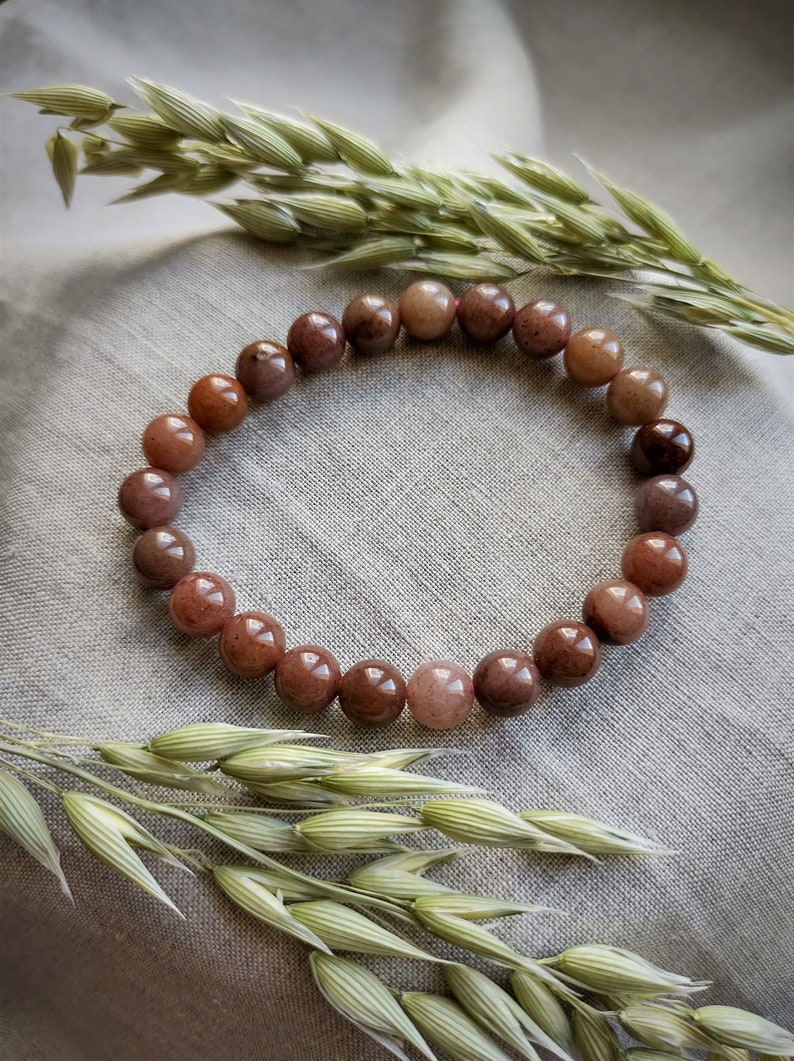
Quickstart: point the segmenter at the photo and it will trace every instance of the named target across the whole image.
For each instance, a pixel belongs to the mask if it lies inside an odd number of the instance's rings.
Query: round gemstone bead
[[[515,314],[515,306],[512,296],[501,286],[491,283],[481,283],[470,288],[463,294],[457,307],[457,317],[460,328],[466,337],[473,342],[483,344],[495,342],[507,334],[512,326]]]
[[[663,596],[672,592],[682,584],[687,574],[687,557],[680,543],[672,536],[664,532],[652,531],[640,535],[632,539],[625,548],[622,559],[622,571],[625,578],[636,585],[648,596]]]
[[[195,551],[192,541],[180,530],[171,526],[157,526],[144,531],[136,540],[133,550],[133,563],[141,582],[151,588],[162,589],[170,588],[193,569],[195,561]]]
[[[533,648],[533,658],[542,677],[552,685],[564,687],[575,687],[583,684],[592,678],[598,669],[601,657],[600,643],[593,630],[585,624],[571,620],[564,620],[551,623],[544,627],[536,637]]]
[[[293,358],[306,372],[321,372],[334,367],[341,359],[345,350],[345,332],[340,322],[330,315],[320,312],[309,312],[297,318],[290,327],[287,339],[287,346]]]
[[[205,439],[203,431],[196,421],[184,414],[163,414],[151,421],[143,433],[142,446],[145,457],[153,467],[163,469],[173,473],[185,472],[195,467],[201,459],[205,450]]]
[[[388,662],[374,659],[368,659],[354,665],[343,675],[339,689],[339,701],[343,712],[351,720],[366,728],[379,728],[387,725],[397,717],[404,707],[406,695],[406,683],[397,669]]]
[[[660,419],[645,424],[637,431],[632,442],[630,456],[635,469],[642,475],[652,476],[668,473],[676,474],[688,468],[694,456],[694,441],[688,430],[679,422],[667,419]]]
[[[457,313],[453,293],[444,285],[435,280],[422,279],[409,286],[400,298],[398,309],[400,320],[407,333],[413,338],[424,340],[434,340],[443,337],[450,329]]]
[[[474,693],[472,680],[463,668],[455,663],[447,661],[430,661],[419,666],[407,683],[407,706],[416,721],[430,729],[445,730],[456,727],[468,717],[472,709]]]
[[[231,431],[239,425],[245,417],[248,410],[247,396],[242,384],[230,376],[222,374],[211,374],[203,377],[196,381],[190,391],[188,401],[188,409],[193,418],[204,430],[215,433],[223,433]]]
[[[641,531],[662,531],[673,536],[677,536],[690,528],[697,518],[699,506],[698,497],[693,487],[684,479],[678,475],[657,475],[642,483],[635,496],[635,512]]]
[[[242,350],[237,359],[235,372],[237,379],[249,396],[256,401],[264,402],[273,400],[285,394],[293,385],[295,378],[295,370],[293,360],[287,349],[279,343],[268,340],[258,340],[248,345]]]
[[[584,387],[598,387],[608,384],[622,368],[624,356],[624,349],[618,337],[608,330],[600,327],[590,327],[572,335],[565,347],[564,360],[565,371],[573,382]]]
[[[667,385],[663,377],[653,370],[647,368],[636,367],[621,370],[609,384],[606,397],[607,407],[610,415],[620,423],[626,425],[637,425],[646,424],[660,417],[666,405],[668,393]]]
[[[282,628],[275,618],[265,613],[255,611],[235,614],[223,624],[219,638],[219,654],[224,665],[232,674],[249,678],[263,677],[272,671],[285,652],[285,636]]]
[[[342,323],[347,340],[359,354],[368,356],[384,353],[393,347],[400,329],[400,319],[398,309],[385,297],[375,294],[364,294],[351,301],[344,311]]]
[[[515,313],[512,329],[515,342],[521,352],[534,359],[544,359],[557,355],[566,345],[571,333],[571,321],[567,310],[561,305],[553,301],[542,299],[527,304]]]
[[[648,605],[646,596],[637,586],[624,580],[606,580],[593,587],[586,596],[583,606],[583,620],[593,630],[600,640],[622,645],[631,643],[638,639],[648,626]]]
[[[169,524],[181,509],[183,497],[181,489],[177,481],[168,471],[157,468],[147,467],[133,472],[123,480],[118,493],[118,504],[124,518],[135,528],[141,529]]]
[[[288,650],[276,665],[274,677],[277,695],[288,708],[301,713],[310,714],[320,712],[330,704],[337,695],[342,675],[340,667],[334,655],[324,648],[313,644],[304,644]]]
[[[193,638],[208,637],[219,633],[226,621],[233,616],[235,608],[235,594],[230,584],[219,575],[207,572],[192,572],[179,580],[173,587],[169,601],[169,610],[173,621],[179,630]]]
[[[487,654],[476,667],[473,678],[474,695],[486,712],[497,717],[513,717],[529,711],[536,702],[540,688],[540,674],[532,658],[523,652],[499,649]]]

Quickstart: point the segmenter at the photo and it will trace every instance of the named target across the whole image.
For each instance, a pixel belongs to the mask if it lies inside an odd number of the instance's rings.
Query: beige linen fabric
[[[634,947],[661,964],[719,984],[709,997],[792,1023],[792,601],[792,367],[683,327],[644,319],[593,282],[530,279],[515,285],[516,300],[548,293],[568,303],[577,326],[601,323],[623,336],[632,362],[657,366],[670,382],[670,412],[693,430],[699,449],[689,476],[701,495],[703,518],[685,537],[692,573],[681,592],[653,603],[651,629],[637,646],[607,650],[598,678],[582,690],[546,691],[536,712],[518,721],[491,723],[477,714],[459,731],[431,736],[404,719],[388,732],[357,732],[335,710],[311,722],[343,746],[377,749],[396,743],[434,743],[466,750],[438,767],[448,776],[482,784],[512,806],[562,806],[634,828],[680,851],[676,858],[595,866],[474,850],[438,876],[466,888],[537,899],[572,915],[516,920],[498,929],[511,943],[541,954],[583,939]],[[103,210],[122,183],[85,180],[71,214],[60,209],[41,148],[49,124],[21,105],[3,100],[2,483],[0,715],[54,729],[134,739],[195,719],[294,725],[266,683],[243,684],[222,672],[211,643],[190,643],[171,629],[162,595],[141,591],[130,576],[131,533],[114,508],[119,479],[142,463],[137,440],[149,418],[183,405],[191,380],[208,371],[231,371],[237,350],[256,337],[283,339],[292,318],[311,307],[338,313],[364,287],[398,296],[405,276],[330,276],[297,268],[309,260],[231,233],[206,205],[175,199]],[[1,11],[3,89],[80,79],[125,96],[126,72],[173,82],[219,103],[221,93],[278,107],[299,105],[370,132],[391,152],[475,167],[501,143],[564,158],[576,146],[632,185],[657,195],[727,264],[783,300],[791,232],[784,227],[791,79],[781,58],[792,19],[785,5],[598,4],[363,3],[99,4],[10,1]],[[202,467],[184,477],[187,501],[179,522],[194,538],[201,565],[232,580],[241,608],[262,607],[282,617],[289,640],[326,643],[346,665],[368,655],[387,657],[408,672],[425,658],[452,657],[469,667],[497,645],[527,646],[545,621],[577,613],[588,586],[618,572],[620,550],[634,531],[629,439],[605,418],[602,397],[573,390],[556,364],[526,365],[508,343],[476,352],[454,337],[439,345],[402,342],[389,356],[345,362],[332,375],[304,380],[276,406],[258,408],[233,436],[213,439]],[[301,949],[234,912],[205,882],[155,870],[188,918],[183,923],[87,858],[51,806],[77,906],[71,909],[46,873],[0,839],[0,1056],[17,1061],[370,1059],[386,1056],[332,1013],[314,990]],[[438,986],[434,971],[386,963],[375,965],[394,986]]]

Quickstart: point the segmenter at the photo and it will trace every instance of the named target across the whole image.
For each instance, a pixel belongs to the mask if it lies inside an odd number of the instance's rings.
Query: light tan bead
[[[652,369],[641,367],[634,367],[620,371],[609,384],[606,397],[608,411],[613,418],[625,425],[643,425],[660,417],[667,403],[668,390],[664,378]]]
[[[566,346],[563,359],[566,373],[573,382],[584,387],[599,387],[607,384],[615,377],[622,367],[624,356],[624,349],[618,337],[608,330],[600,327],[590,327],[575,333],[569,340]]]
[[[446,335],[455,319],[456,307],[454,296],[446,286],[434,280],[425,279],[416,282],[407,288],[399,302],[399,314],[402,325],[411,337],[422,340],[436,340]]]

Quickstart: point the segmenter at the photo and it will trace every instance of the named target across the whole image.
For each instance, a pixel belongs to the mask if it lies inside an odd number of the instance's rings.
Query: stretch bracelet
[[[119,506],[127,522],[143,532],[134,544],[133,564],[142,582],[156,589],[170,589],[169,611],[176,627],[191,638],[218,637],[219,658],[233,675],[259,679],[273,672],[276,693],[287,707],[305,714],[324,710],[337,696],[344,715],[365,727],[382,727],[393,721],[406,706],[418,722],[433,729],[450,729],[468,717],[475,700],[491,715],[510,718],[528,711],[537,700],[542,679],[554,686],[577,687],[592,678],[601,663],[601,641],[627,645],[642,635],[648,624],[648,596],[663,596],[679,588],[687,573],[687,557],[676,537],[695,522],[699,503],[693,487],[679,475],[691,462],[695,446],[690,432],[677,421],[661,418],[667,402],[667,384],[659,374],[647,367],[623,368],[624,352],[620,340],[606,328],[588,327],[572,335],[569,313],[559,303],[541,298],[516,310],[511,295],[497,284],[480,284],[467,290],[458,301],[442,283],[422,279],[405,290],[397,306],[379,294],[362,294],[347,305],[341,323],[325,312],[309,312],[297,318],[289,329],[286,346],[266,339],[249,344],[238,356],[235,376],[208,374],[194,384],[188,397],[188,415],[172,412],[155,418],[143,431],[143,451],[149,465],[126,477],[119,490]],[[296,364],[307,374],[329,370],[340,361],[348,343],[359,356],[383,354],[393,346],[402,327],[411,338],[428,341],[445,337],[456,320],[467,340],[485,346],[511,333],[518,349],[529,358],[544,359],[561,353],[568,378],[583,388],[606,387],[606,409],[619,424],[638,426],[629,455],[636,471],[645,478],[636,493],[635,512],[641,533],[628,542],[622,556],[622,578],[598,582],[585,597],[581,621],[563,618],[540,630],[530,651],[497,648],[481,660],[471,676],[456,662],[435,660],[421,664],[407,682],[392,663],[374,658],[358,662],[343,673],[334,655],[320,645],[302,644],[287,650],[283,629],[275,617],[260,611],[237,612],[233,587],[219,574],[194,570],[195,552],[189,537],[171,524],[182,506],[182,491],[174,475],[196,467],[205,451],[205,433],[226,433],[242,424],[250,402],[270,402],[284,395],[296,381]]]

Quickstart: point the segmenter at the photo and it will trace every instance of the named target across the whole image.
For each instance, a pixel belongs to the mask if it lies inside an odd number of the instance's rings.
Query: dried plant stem
[[[671,217],[654,204],[588,166],[590,174],[612,198],[613,214],[596,202],[582,184],[555,167],[512,150],[495,157],[511,181],[467,171],[442,171],[391,163],[378,146],[364,136],[309,114],[303,123],[248,104],[237,104],[244,117],[228,115],[175,89],[138,78],[130,84],[150,111],[125,115],[123,106],[95,88],[67,85],[12,94],[50,113],[73,118],[48,141],[47,148],[65,203],[69,204],[82,157],[82,173],[135,177],[147,171],[155,174],[116,201],[125,202],[169,192],[205,197],[224,192],[248,197],[209,201],[255,237],[272,243],[308,243],[333,255],[322,263],[341,269],[399,268],[471,281],[494,279],[507,281],[536,269],[611,279],[625,286],[621,297],[639,307],[697,325],[718,329],[750,345],[777,354],[794,354],[794,313],[748,290],[698,250]]]

